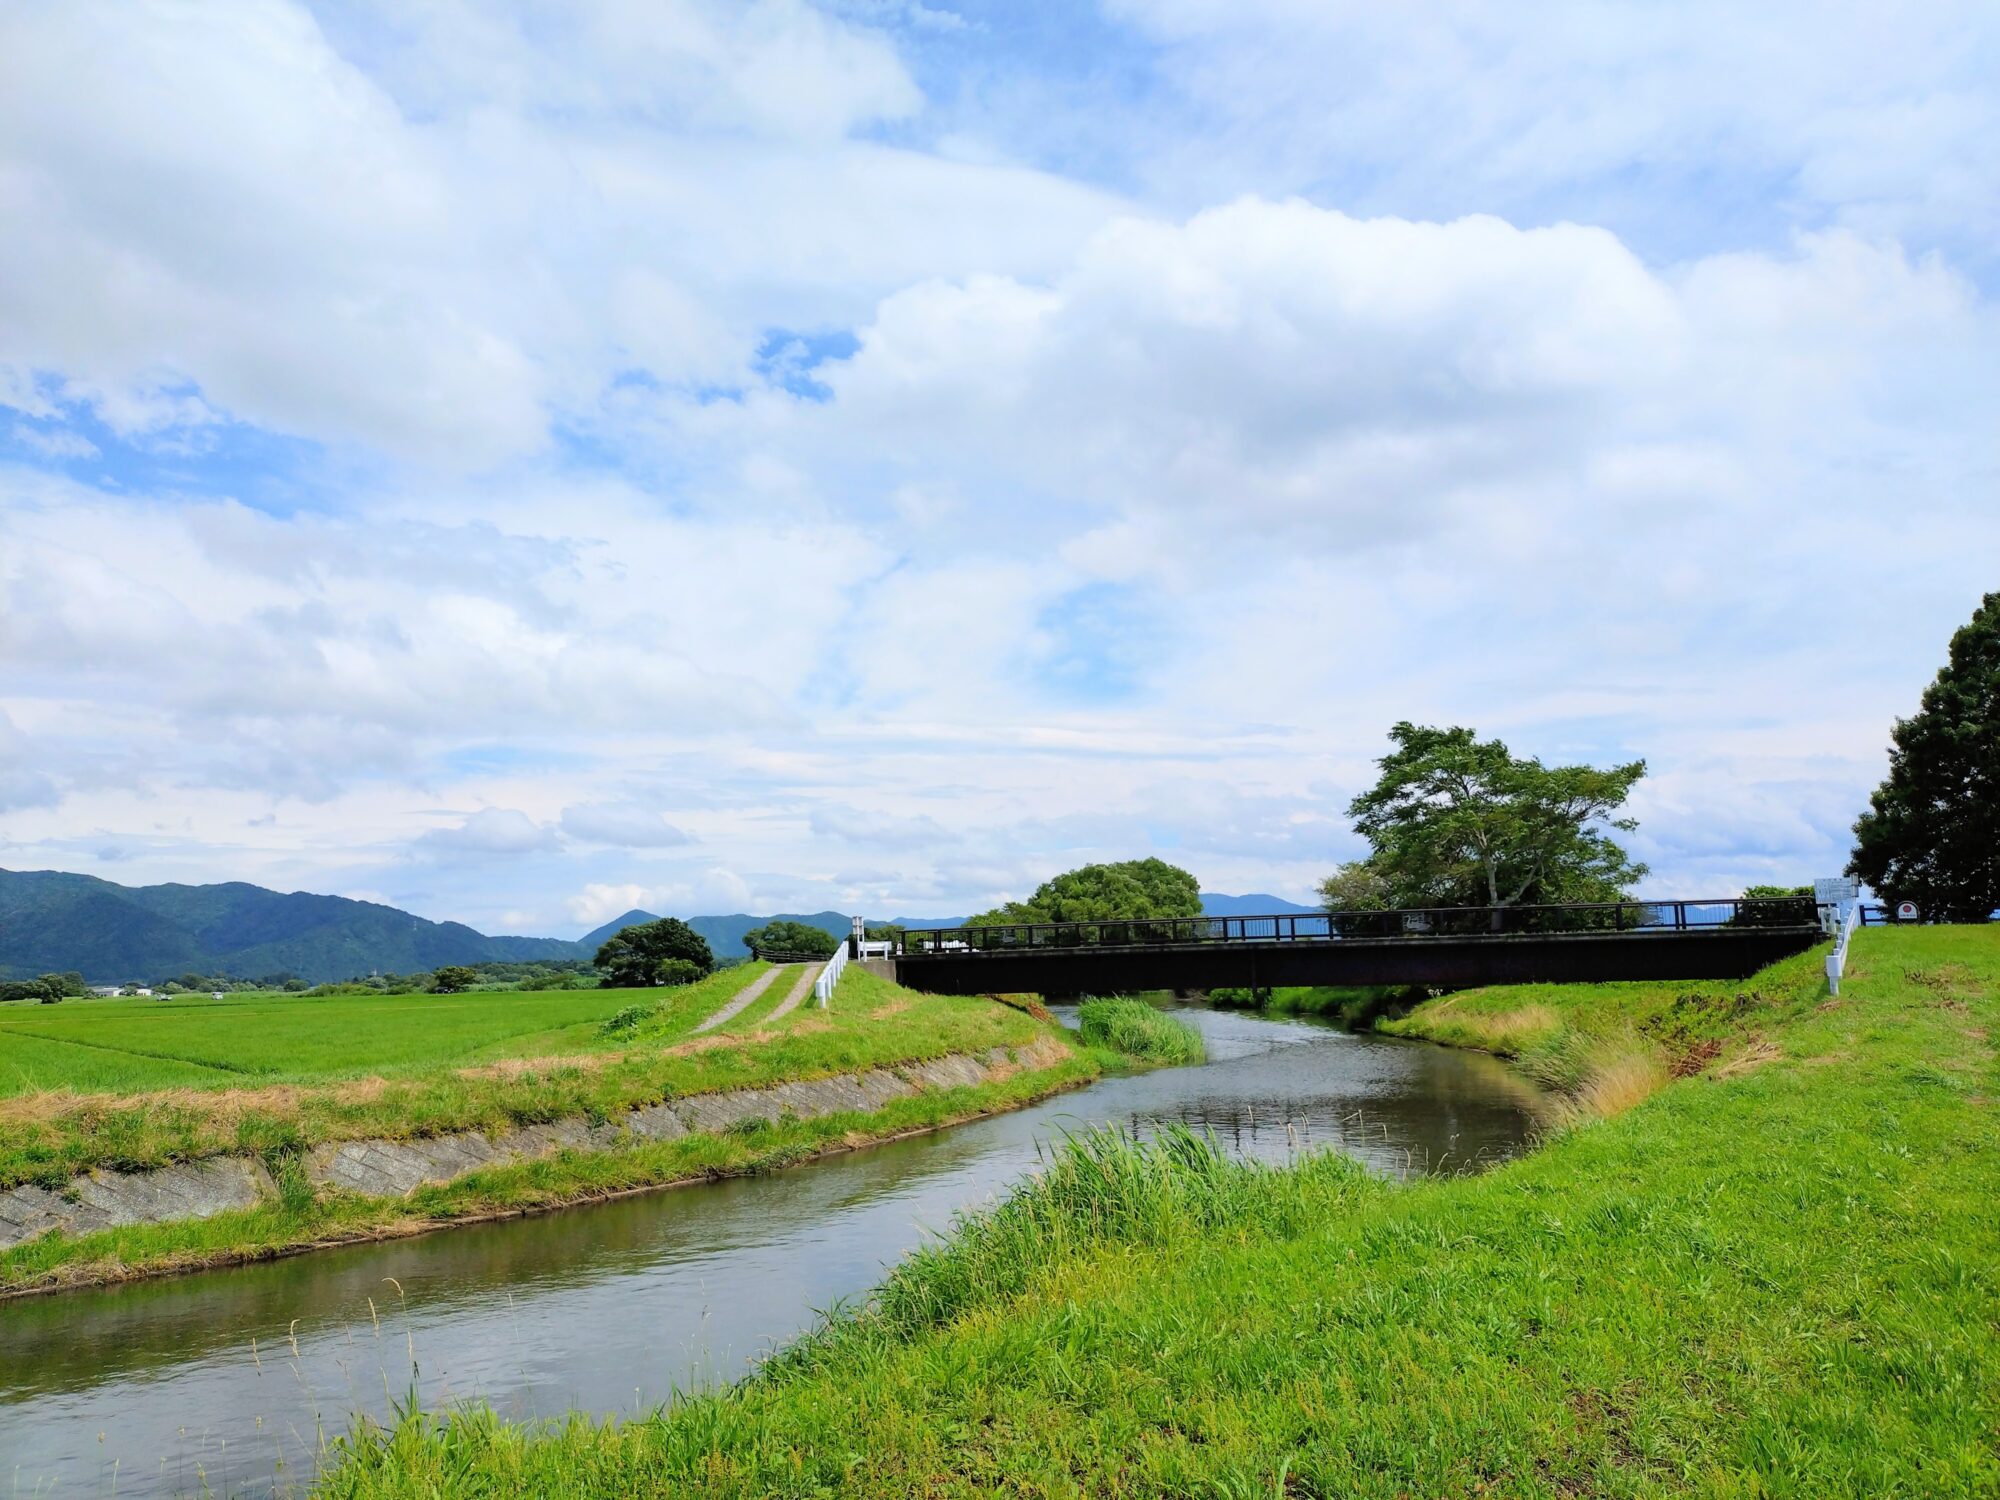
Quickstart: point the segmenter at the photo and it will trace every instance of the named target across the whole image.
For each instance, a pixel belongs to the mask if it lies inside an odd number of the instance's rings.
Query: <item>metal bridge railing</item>
[[[1645,934],[1818,928],[1821,910],[1812,897],[1551,904],[1496,907],[1444,907],[1218,917],[1107,920],[1084,923],[1034,923],[914,930],[904,933],[903,953],[939,956],[1095,947],[1202,945],[1442,938],[1496,938],[1570,934]]]

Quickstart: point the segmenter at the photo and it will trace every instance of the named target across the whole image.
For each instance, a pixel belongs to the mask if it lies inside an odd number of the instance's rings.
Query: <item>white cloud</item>
[[[742,5],[593,3],[530,19],[456,5],[319,19],[290,0],[248,0],[227,13],[95,3],[11,12],[0,24],[0,212],[13,227],[0,250],[0,392],[46,370],[119,431],[143,436],[234,418],[336,444],[356,444],[449,469],[480,469],[545,448],[552,417],[585,421],[609,382],[635,365],[667,384],[741,383],[767,324],[824,322],[831,288],[853,309],[922,265],[1043,265],[1104,213],[1102,196],[1027,170],[959,163],[848,137],[852,130],[911,114],[922,100],[883,38],[790,0]]]
[[[758,899],[747,882],[730,870],[712,866],[683,881],[658,885],[591,883],[565,903],[572,919],[587,928],[597,926],[631,909],[647,910],[659,915],[689,915],[751,911]]]
[[[568,837],[588,842],[627,848],[665,848],[683,846],[693,841],[689,834],[668,822],[658,811],[629,803],[604,802],[571,805],[563,810],[560,824],[562,832]]]
[[[885,300],[854,358],[825,376],[838,398],[822,420],[862,430],[907,462],[919,485],[961,472],[968,452],[1021,487],[1111,516],[1199,518],[1206,536],[1225,546],[1282,533],[1331,550],[1414,538],[1527,510],[1623,508],[1727,495],[1754,503],[1759,467],[1833,412],[1926,405],[1962,421],[1972,406],[1950,378],[1923,377],[1921,398],[1889,389],[1882,361],[1922,350],[1991,381],[1994,313],[1946,269],[1838,234],[1805,238],[1791,256],[1723,255],[1666,275],[1647,268],[1609,233],[1570,226],[1525,231],[1487,217],[1436,224],[1354,219],[1302,203],[1246,200],[1178,224],[1126,219],[1106,228],[1049,287],[993,278],[929,283]],[[1120,551],[1141,535],[1127,521]]]
[[[519,810],[503,808],[483,808],[467,816],[456,826],[431,830],[417,841],[422,852],[439,857],[463,855],[519,855],[549,848],[554,842],[554,830],[537,823]]]
[[[1340,0],[1114,0],[1110,7],[1158,48],[1165,95],[1193,115],[1186,120],[1155,110],[1132,126],[1154,136],[1138,167],[1171,192],[1175,179],[1213,197],[1219,182],[1310,182],[1383,211],[1447,216],[1455,203],[1496,207],[1512,216],[1618,222],[1678,248],[1714,223],[1739,233],[1831,224],[1949,244],[1989,261],[2000,238],[2000,169],[1987,145],[2000,123],[2000,27],[1984,0],[1943,0],[1921,8],[1859,7],[1833,14],[1807,4],[1740,5],[1704,0],[1654,10],[1608,0],[1567,0],[1540,6],[1458,6],[1423,13]]]

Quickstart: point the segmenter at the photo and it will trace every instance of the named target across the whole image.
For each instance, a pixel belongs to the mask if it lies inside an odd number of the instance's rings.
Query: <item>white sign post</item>
[[[1907,900],[1899,903],[1896,909],[1896,918],[1898,922],[1917,922],[1919,918],[1919,910],[1915,903]]]
[[[1814,880],[1815,901],[1822,911],[1822,926],[1829,933],[1836,933],[1850,905],[1859,899],[1859,883],[1851,877],[1831,877]],[[1833,908],[1829,914],[1826,908]]]

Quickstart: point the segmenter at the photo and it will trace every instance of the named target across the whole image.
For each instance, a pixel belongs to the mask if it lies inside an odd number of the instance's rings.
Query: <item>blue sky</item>
[[[625,909],[955,911],[987,906],[1081,860],[1167,853],[1216,888],[1301,896],[1356,844],[1343,813],[1396,719],[1469,724],[1546,758],[1649,761],[1635,808],[1653,893],[1703,895],[1834,872],[1887,745],[1999,562],[2000,20],[1988,5],[1367,5],[1311,0],[1104,0],[1104,4],[702,3],[134,6],[79,1],[0,17],[0,865],[361,894],[494,930],[577,932]]]

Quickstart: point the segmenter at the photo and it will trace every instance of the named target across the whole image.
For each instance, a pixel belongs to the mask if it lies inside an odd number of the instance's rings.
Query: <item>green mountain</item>
[[[315,983],[374,972],[413,972],[445,964],[534,959],[571,960],[588,955],[579,944],[548,938],[488,936],[460,923],[435,923],[377,903],[299,892],[284,894],[241,882],[200,886],[172,884],[134,888],[75,873],[0,871],[0,977],[19,978],[78,969],[92,982],[113,983],[193,972],[249,977],[288,972]]]

